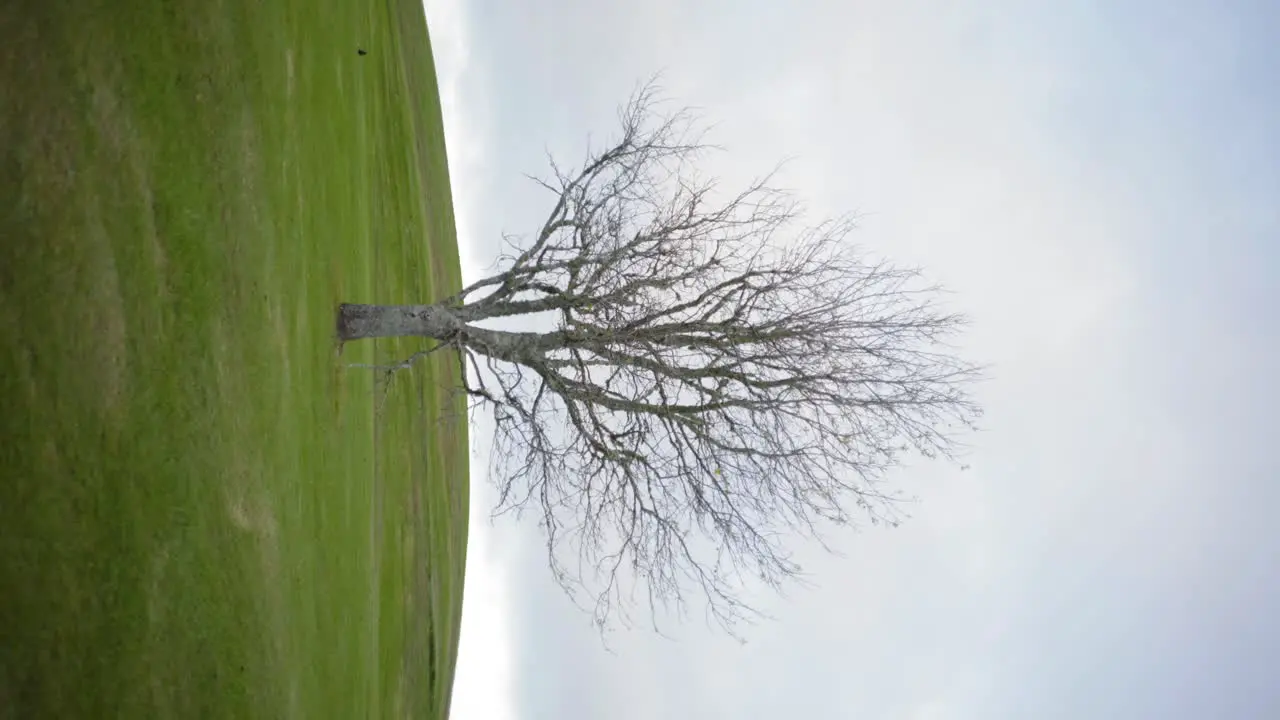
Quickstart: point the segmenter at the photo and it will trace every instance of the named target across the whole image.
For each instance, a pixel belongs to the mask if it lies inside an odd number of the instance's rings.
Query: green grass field
[[[352,343],[336,356],[332,327],[337,302],[425,302],[457,289],[459,268],[439,106],[426,26],[419,0],[334,1],[150,0],[11,1],[0,4],[0,663],[0,718],[81,717],[276,718],[445,717],[459,631],[468,505],[466,431],[448,357],[398,378],[377,415],[373,374],[344,365],[403,357],[419,347],[414,342]]]

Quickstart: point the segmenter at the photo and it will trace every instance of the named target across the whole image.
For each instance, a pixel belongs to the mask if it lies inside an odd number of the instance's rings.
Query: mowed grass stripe
[[[440,115],[425,23],[418,3],[138,2],[8,3],[0,12],[0,238],[0,697],[0,716],[297,717],[443,716],[447,710],[460,615],[466,532],[466,435],[456,398],[446,392],[457,370],[443,357],[396,381],[375,418],[373,374],[343,368],[344,363],[402,356],[414,343],[355,344],[334,356],[332,310],[339,301],[403,302],[437,297],[457,289],[459,274]]]

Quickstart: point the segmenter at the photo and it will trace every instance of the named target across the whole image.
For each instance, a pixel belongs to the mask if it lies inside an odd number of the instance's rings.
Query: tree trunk
[[[365,339],[411,336],[432,338],[442,343],[453,342],[490,357],[510,362],[531,365],[539,363],[547,351],[564,345],[562,333],[538,333],[503,331],[468,324],[469,311],[440,304],[426,305],[384,305],[343,303],[338,308],[336,326],[338,341],[343,342]]]
[[[438,305],[379,305],[344,303],[338,309],[336,327],[338,339],[343,342],[361,339],[406,336],[429,337],[444,341],[449,339],[464,328],[464,323],[452,309]]]

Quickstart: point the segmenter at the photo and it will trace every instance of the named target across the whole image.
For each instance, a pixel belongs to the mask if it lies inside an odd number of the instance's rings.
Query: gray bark
[[[458,332],[463,322],[448,308],[436,305],[380,305],[345,303],[339,306],[337,321],[337,338],[344,342],[362,339],[410,336],[425,337],[446,340]]]
[[[434,339],[442,343],[475,349],[494,359],[521,364],[532,364],[541,361],[547,349],[562,342],[557,333],[522,333],[483,328],[467,322],[474,314],[465,308],[451,307],[445,304],[403,305],[389,305],[345,303],[340,305],[337,317],[337,333],[339,341],[397,337],[422,337]]]

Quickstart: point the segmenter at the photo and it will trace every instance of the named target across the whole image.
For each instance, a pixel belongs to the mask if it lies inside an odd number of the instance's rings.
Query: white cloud
[[[492,548],[492,534],[487,514],[490,504],[484,480],[485,461],[473,453],[471,480],[472,494],[460,646],[451,705],[451,716],[464,719],[508,720],[516,717],[513,683],[514,658],[509,622],[508,583]],[[474,278],[481,269],[473,251],[475,221],[482,186],[481,175],[485,157],[486,137],[485,108],[475,100],[483,95],[468,92],[470,55],[467,14],[459,0],[423,0],[429,24],[443,116],[458,239],[464,278]],[[472,428],[473,441],[484,431]]]

